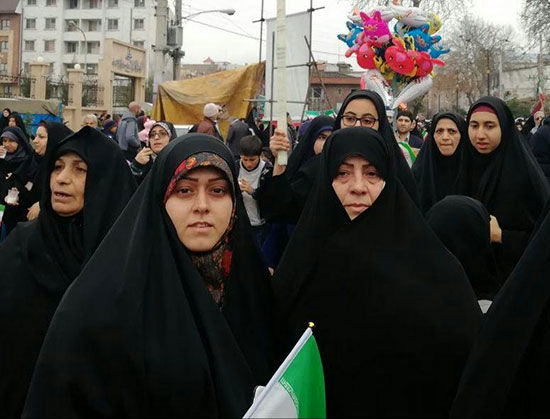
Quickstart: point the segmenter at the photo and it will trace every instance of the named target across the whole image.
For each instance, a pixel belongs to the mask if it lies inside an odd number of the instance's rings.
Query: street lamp
[[[195,17],[202,14],[211,13],[220,13],[228,15],[234,15],[237,10],[230,8],[228,9],[220,9],[200,11],[186,16],[179,19],[175,22],[177,27],[181,27],[181,20],[189,20],[190,18]],[[172,50],[171,55],[173,59],[173,80],[177,80],[179,77],[180,60],[184,55],[179,46]]]
[[[84,59],[85,69],[85,73],[87,73],[87,39],[84,31],[78,26],[74,20],[70,20],[68,23],[68,27],[72,27],[78,30],[82,33],[84,40],[85,44],[84,49]]]

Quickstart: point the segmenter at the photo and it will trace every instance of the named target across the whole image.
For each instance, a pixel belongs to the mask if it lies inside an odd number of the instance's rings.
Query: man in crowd
[[[220,133],[216,124],[218,118],[220,113],[220,107],[216,104],[212,103],[208,103],[204,106],[203,113],[204,119],[198,124],[197,128],[197,132],[206,134],[211,135],[223,141],[223,138]]]
[[[414,127],[413,123],[414,119],[412,112],[408,110],[399,110],[397,117],[397,129],[396,138],[398,142],[402,142],[408,144],[410,147],[420,149],[423,144],[423,140],[417,136],[411,133]]]
[[[240,150],[240,140],[244,137],[250,135],[254,135],[254,131],[252,131],[248,124],[241,119],[234,118],[230,125],[227,137],[227,144],[230,148],[235,158],[238,159],[241,153]]]
[[[140,105],[136,102],[131,102],[128,106],[128,110],[124,113],[118,126],[117,135],[117,141],[125,157],[128,161],[132,161],[138,151],[140,146],[140,142],[138,134],[137,117],[140,111]]]

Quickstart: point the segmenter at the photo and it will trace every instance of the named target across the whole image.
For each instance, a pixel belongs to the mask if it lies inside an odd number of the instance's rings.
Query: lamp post
[[[180,13],[177,13],[175,25],[177,27],[181,27],[182,20],[188,20],[199,15],[209,13],[220,13],[230,15],[230,16],[235,14],[235,9],[217,9],[213,10],[209,10],[201,11],[188,15],[184,17],[180,17]],[[173,80],[179,79],[179,73],[180,61],[184,54],[184,53],[179,46],[171,50],[171,55],[173,59]],[[181,14],[181,9],[179,11]]]
[[[87,39],[84,31],[77,25],[75,21],[72,20],[68,22],[69,27],[72,27],[76,29],[82,33],[84,40],[85,44],[84,55],[84,68],[86,75],[87,73]]]

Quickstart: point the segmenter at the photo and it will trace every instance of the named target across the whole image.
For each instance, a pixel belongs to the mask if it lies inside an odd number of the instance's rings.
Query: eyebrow
[[[343,114],[345,115],[347,114],[351,114],[357,117],[357,114],[355,112],[351,111],[347,111]],[[361,117],[370,116],[374,117],[372,118],[377,118],[372,114],[367,112],[367,113],[361,115]]]
[[[193,182],[197,182],[200,180],[197,178],[195,178],[185,175],[179,180],[188,180]],[[215,178],[210,179],[209,178],[207,182],[209,183],[221,180],[226,181],[227,181],[224,177],[220,176]]]

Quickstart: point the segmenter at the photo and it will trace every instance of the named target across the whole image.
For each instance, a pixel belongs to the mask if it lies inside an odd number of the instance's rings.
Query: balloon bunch
[[[357,64],[366,70],[361,79],[361,87],[371,89],[380,93],[389,107],[396,108],[401,104],[409,102],[426,93],[433,85],[433,67],[446,65],[438,57],[451,51],[441,43],[441,37],[435,34],[441,28],[442,23],[438,15],[432,12],[426,12],[416,7],[399,6],[395,0],[393,5],[381,6],[366,13],[355,9],[346,24],[349,32],[337,36],[349,46],[345,57],[356,56]],[[394,33],[390,31],[389,23],[395,18]],[[396,92],[400,92],[394,100],[393,97]]]

